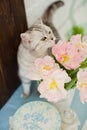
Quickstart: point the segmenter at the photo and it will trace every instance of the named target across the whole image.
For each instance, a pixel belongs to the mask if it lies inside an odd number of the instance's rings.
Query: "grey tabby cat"
[[[23,33],[20,35],[22,40],[19,46],[18,51],[18,57],[17,55],[18,61],[18,68],[19,66],[18,73],[22,83],[23,88],[23,92],[22,96],[25,97],[29,96],[30,95],[30,91],[31,81],[28,76],[30,66],[32,66],[33,65],[36,58],[43,57],[46,55],[48,55],[49,51],[48,52],[49,48],[51,48],[54,44],[56,39],[58,42],[59,38],[59,35],[52,23],[52,17],[55,10],[59,7],[63,5],[63,3],[62,1],[58,1],[53,3],[52,3],[45,12],[42,17],[42,21],[40,20],[39,20],[31,27],[24,33]]]

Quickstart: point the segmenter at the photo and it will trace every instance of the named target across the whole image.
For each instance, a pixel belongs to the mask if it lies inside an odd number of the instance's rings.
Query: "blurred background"
[[[86,15],[87,9],[87,0],[63,0],[65,4],[65,5],[57,10],[54,15],[53,22],[55,26],[60,34],[61,38],[66,39],[68,39],[71,34],[76,32],[77,33],[87,34],[87,19]],[[25,1],[27,0],[24,1],[25,4],[26,14],[28,27],[32,25],[35,21],[38,18],[42,15],[44,11],[47,7],[50,4],[54,1],[57,1],[55,0],[38,0],[38,2],[34,0]]]

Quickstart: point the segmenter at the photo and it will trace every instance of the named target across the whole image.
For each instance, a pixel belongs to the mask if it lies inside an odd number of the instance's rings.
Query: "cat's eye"
[[[44,41],[48,38],[46,37],[44,37],[40,40]]]
[[[49,31],[49,34],[51,34],[51,31]]]
[[[53,40],[53,38],[50,39]]]

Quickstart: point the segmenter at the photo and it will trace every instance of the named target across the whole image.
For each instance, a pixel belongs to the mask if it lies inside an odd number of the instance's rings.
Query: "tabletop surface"
[[[14,114],[19,107],[24,104],[31,101],[45,100],[40,98],[39,97],[36,90],[36,86],[37,86],[35,82],[33,82],[31,88],[31,93],[30,97],[23,99],[25,98],[21,98],[21,96],[20,96],[22,92],[22,88],[20,85],[18,88],[14,93],[12,96],[0,111],[0,130],[9,130],[9,117],[14,115]],[[84,123],[87,119],[87,104],[82,104],[80,101],[78,91],[76,90],[73,100],[71,107],[77,114],[81,124],[79,127],[79,130],[83,130],[82,129]]]

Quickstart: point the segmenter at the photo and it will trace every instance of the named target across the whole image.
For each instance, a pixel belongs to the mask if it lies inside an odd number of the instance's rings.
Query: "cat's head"
[[[47,26],[43,24],[41,20],[38,20],[38,22],[32,26],[29,30],[24,33],[21,34],[21,36],[22,42],[25,47],[30,50],[35,51],[39,54],[45,53],[48,49],[49,48],[50,48],[55,44],[55,40],[56,40],[54,35],[51,29]]]

